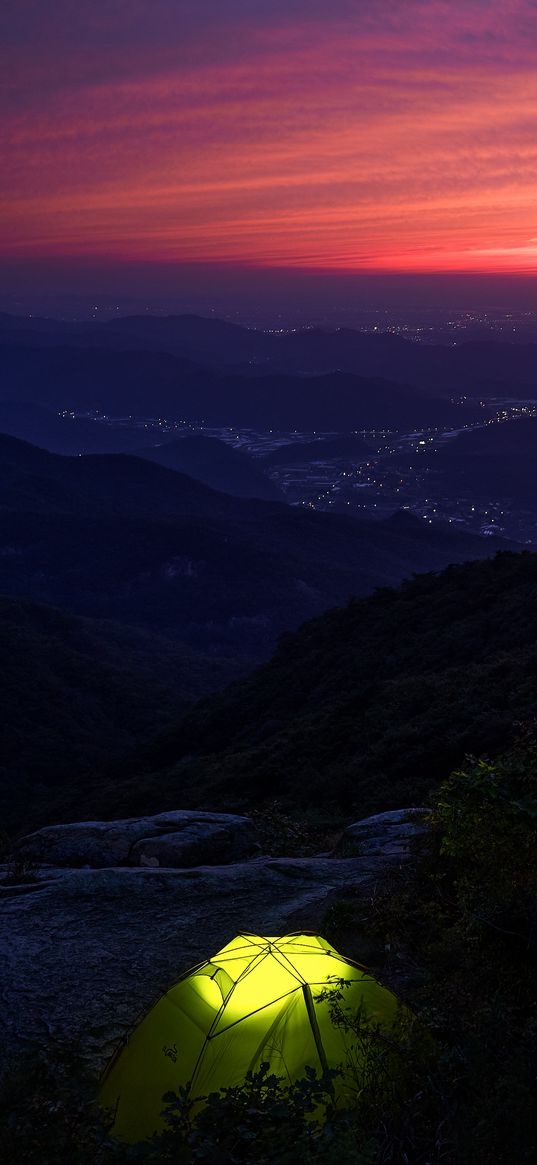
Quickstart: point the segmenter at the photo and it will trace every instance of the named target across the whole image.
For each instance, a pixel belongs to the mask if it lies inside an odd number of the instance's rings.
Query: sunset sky
[[[11,270],[30,261],[97,260],[103,268],[134,263],[312,269],[339,272],[537,272],[537,4],[528,0],[423,0],[167,0],[3,0],[0,34],[4,93],[2,125],[5,155],[0,256]]]

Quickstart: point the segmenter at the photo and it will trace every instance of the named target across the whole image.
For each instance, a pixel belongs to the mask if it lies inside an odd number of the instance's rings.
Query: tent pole
[[[330,1070],[322,1042],[316,1014],[315,1013],[315,1007],[311,991],[309,984],[303,983],[302,987],[306,1008],[323,1073],[326,1073]]]

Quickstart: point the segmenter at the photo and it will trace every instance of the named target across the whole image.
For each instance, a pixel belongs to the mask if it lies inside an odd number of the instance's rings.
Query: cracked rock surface
[[[18,885],[0,870],[0,940],[3,956],[0,962],[0,1044],[6,1057],[25,1051],[76,1045],[93,1072],[99,1073],[120,1041],[155,999],[191,967],[211,956],[240,931],[279,935],[295,927],[286,923],[298,910],[319,906],[319,916],[327,896],[339,887],[369,883],[379,878],[388,865],[396,866],[409,854],[409,810],[375,816],[351,827],[357,856],[322,855],[308,859],[259,857],[229,864],[176,869],[157,867],[43,868],[35,874],[35,882]],[[427,827],[418,813],[412,820],[412,836]]]

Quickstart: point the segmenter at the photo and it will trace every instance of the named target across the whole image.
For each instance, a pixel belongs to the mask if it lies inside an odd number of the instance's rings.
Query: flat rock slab
[[[13,885],[0,881],[0,999],[0,1044],[8,1058],[21,1052],[76,1046],[93,1072],[100,1072],[117,1045],[148,1007],[188,969],[212,955],[238,933],[279,934],[295,928],[286,921],[300,910],[318,904],[320,916],[325,898],[338,887],[367,883],[379,877],[386,866],[400,863],[401,855],[378,852],[374,855],[340,858],[324,856],[306,859],[261,858],[219,866],[205,866],[184,870],[152,868],[68,869],[41,869],[34,884]],[[387,835],[381,823],[376,826],[378,840]]]

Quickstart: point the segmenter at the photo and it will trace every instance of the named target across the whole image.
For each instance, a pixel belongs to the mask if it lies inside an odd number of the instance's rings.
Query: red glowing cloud
[[[7,75],[14,78],[4,128],[7,150],[1,251],[5,257],[90,255],[175,262],[226,262],[351,270],[436,271],[537,271],[537,231],[537,14],[531,2],[376,3],[277,1],[262,19],[242,0],[211,6],[210,1],[94,4],[92,25],[69,30],[70,7],[58,1],[45,6],[26,4],[38,23],[46,6],[53,24],[24,55],[25,24],[10,40]]]

